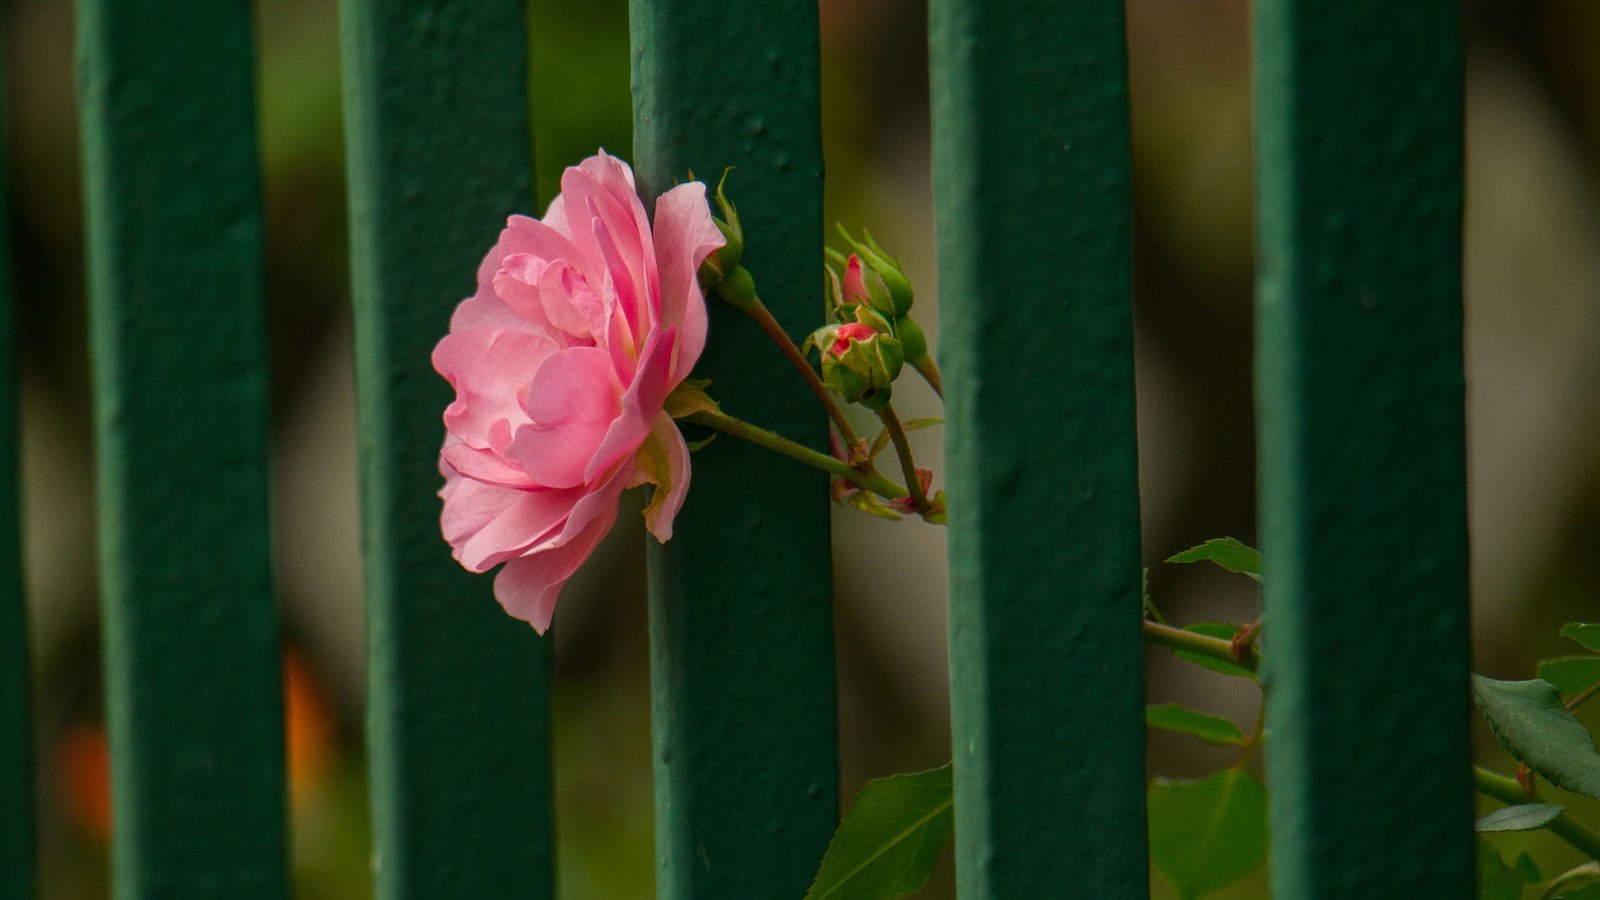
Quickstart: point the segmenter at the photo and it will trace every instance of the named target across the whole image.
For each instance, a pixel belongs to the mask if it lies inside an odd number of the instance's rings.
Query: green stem
[[[929,510],[929,502],[917,472],[908,438],[902,423],[890,404],[886,404],[877,413],[895,449],[904,478],[915,508],[919,515],[925,515]]]
[[[778,347],[803,378],[822,404],[844,441],[848,453],[854,455],[860,446],[860,441],[834,396],[827,388],[815,370],[777,320],[757,297],[752,297],[752,302],[739,305],[761,328]]]
[[[1252,646],[1248,655],[1241,661],[1234,656],[1230,641],[1199,634],[1161,623],[1145,620],[1143,624],[1144,639],[1149,643],[1177,650],[1183,650],[1244,668],[1254,676],[1257,672],[1260,660],[1259,652]]]
[[[1260,746],[1263,740],[1266,716],[1265,702],[1264,697],[1257,713],[1252,731],[1242,748],[1239,756],[1230,768],[1239,769],[1243,767],[1254,750]]]
[[[908,491],[874,471],[863,471],[844,462],[783,437],[771,431],[725,414],[706,411],[697,411],[681,419],[752,443],[847,480],[861,488],[888,499],[896,499],[908,496]]]
[[[1518,805],[1534,802],[1544,802],[1536,790],[1531,798],[1514,779],[1499,774],[1475,765],[1473,771],[1474,787],[1478,792],[1508,805]],[[1587,855],[1591,859],[1600,860],[1600,835],[1575,820],[1568,811],[1563,813],[1544,827],[1571,846]]]
[[[1566,708],[1569,712],[1577,709],[1580,705],[1600,692],[1600,682],[1596,682],[1572,698],[1564,704]]]

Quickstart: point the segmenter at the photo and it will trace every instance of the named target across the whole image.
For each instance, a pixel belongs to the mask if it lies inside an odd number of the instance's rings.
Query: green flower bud
[[[914,298],[911,283],[901,267],[874,241],[868,232],[863,231],[864,241],[855,239],[840,225],[839,231],[864,266],[865,271],[856,276],[856,286],[852,285],[852,273],[848,267],[844,277],[844,290],[846,299],[856,302],[869,303],[889,317],[897,319],[907,314],[912,307]]]
[[[928,351],[926,338],[920,326],[908,315],[897,320],[895,324],[895,331],[896,335],[902,343],[906,362],[914,366],[919,364],[928,356]]]
[[[841,326],[833,333],[833,343],[823,348],[822,359],[823,381],[830,389],[848,402],[855,402],[874,410],[881,409],[890,400],[892,383],[904,366],[904,355],[900,341],[888,333],[879,332],[864,324],[853,323]]]
[[[741,224],[735,207],[727,198],[724,192],[724,185],[731,168],[726,169],[714,192],[714,198],[723,218],[711,217],[726,241],[723,246],[709,255],[702,263],[697,274],[705,287],[712,287],[730,276],[739,267],[744,247],[744,239]]]

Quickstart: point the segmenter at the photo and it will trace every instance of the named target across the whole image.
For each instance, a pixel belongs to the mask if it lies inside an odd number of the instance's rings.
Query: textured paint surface
[[[430,354],[457,303],[475,289],[476,268],[512,212],[534,212],[527,96],[527,37],[522,0],[346,0],[341,4],[350,198],[351,258],[355,311],[362,511],[369,654],[368,728],[377,891],[380,898],[548,897],[553,893],[547,691],[548,645],[525,624],[506,615],[492,597],[492,577],[467,573],[454,562],[439,530],[438,454],[451,387],[431,369]]]
[[[107,710],[113,761],[113,883],[118,898],[271,898],[286,893],[282,716],[277,625],[270,585],[267,508],[268,380],[263,328],[259,205],[249,4],[206,0],[82,0],[77,7],[89,247],[90,333],[94,383]]]
[[[1464,492],[1461,276],[1462,104],[1457,4],[1451,0],[1319,2],[1263,0],[1255,5],[1259,259],[1258,346],[1263,551],[1266,563],[1269,717],[1268,772],[1272,789],[1274,895],[1281,898],[1471,897],[1474,871],[1469,753],[1467,545]],[[1371,803],[1374,778],[1404,790],[1402,803]]]
[[[958,885],[963,898],[1059,897],[1146,898],[1140,568],[1130,300],[1129,117],[1121,0],[1063,0],[1056,2],[938,0],[930,5],[934,164],[942,333],[938,349],[945,376],[949,499],[950,637]]]
[[[14,327],[8,197],[5,161],[6,154],[0,147],[0,812],[0,883],[0,897],[22,899],[34,896],[34,821],[31,706],[28,645],[21,565],[18,478],[18,350]],[[0,141],[4,134],[4,105],[0,102]]]
[[[693,483],[670,544],[652,548],[650,572],[658,891],[669,898],[799,897],[814,875],[837,819],[837,765],[827,487],[824,475],[732,439],[720,438],[693,456]],[[737,166],[727,184],[747,231],[746,263],[766,304],[796,337],[821,322],[821,167],[818,115],[818,28],[816,4],[792,0],[766,5],[758,18],[732,0],[635,0],[631,8],[637,173],[648,196],[693,172],[713,181],[729,165]],[[825,420],[814,399],[753,322],[713,297],[708,345],[695,375],[713,379],[712,391],[727,411],[815,446],[825,447]]]

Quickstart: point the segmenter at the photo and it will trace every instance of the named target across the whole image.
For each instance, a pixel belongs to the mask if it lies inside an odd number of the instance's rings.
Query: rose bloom
[[[657,540],[667,541],[690,480],[685,440],[662,406],[666,397],[688,374],[704,347],[708,315],[696,275],[700,263],[725,241],[710,217],[703,183],[686,182],[658,197],[653,225],[647,217],[628,165],[602,152],[567,170],[542,221],[514,215],[479,268],[477,293],[460,304],[431,359],[457,393],[444,414],[442,531],[459,563],[477,573],[505,563],[495,579],[495,595],[507,612],[543,632],[548,628],[560,590],[614,524],[622,489],[647,483],[657,485],[644,519]]]

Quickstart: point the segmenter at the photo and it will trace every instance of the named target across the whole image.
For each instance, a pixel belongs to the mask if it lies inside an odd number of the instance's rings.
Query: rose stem
[[[1531,799],[1515,780],[1475,765],[1473,769],[1474,788],[1480,793],[1509,805],[1519,805],[1531,802],[1543,802],[1536,792]],[[1600,860],[1600,836],[1572,818],[1570,812],[1564,812],[1544,827],[1556,836],[1594,860]]]
[[[738,305],[752,317],[762,329],[774,342],[804,379],[823,405],[845,443],[849,454],[853,457],[861,442],[837,402],[808,361],[787,333],[758,297],[753,297],[752,302]]]
[[[916,510],[921,515],[925,515],[929,510],[929,502],[916,470],[910,445],[904,428],[892,405],[886,403],[877,413],[895,448],[901,469]]]
[[[888,499],[898,499],[908,496],[908,491],[874,471],[863,471],[829,455],[818,452],[763,428],[725,414],[698,410],[680,420],[700,425],[761,446],[846,480],[861,488]]]

